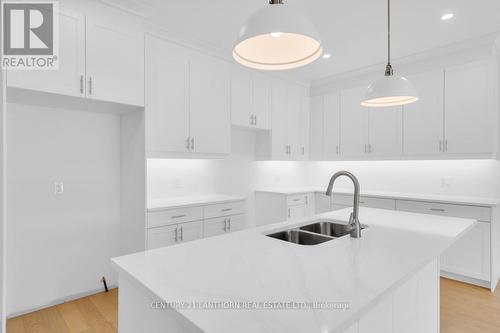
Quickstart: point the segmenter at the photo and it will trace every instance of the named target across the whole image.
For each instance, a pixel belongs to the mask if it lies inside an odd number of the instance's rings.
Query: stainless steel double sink
[[[267,235],[269,237],[301,245],[315,245],[319,244],[344,236],[349,235],[352,229],[351,225],[336,223],[329,221],[316,221],[316,222],[309,224],[282,231],[272,233]],[[362,224],[362,229],[366,228],[366,226]]]

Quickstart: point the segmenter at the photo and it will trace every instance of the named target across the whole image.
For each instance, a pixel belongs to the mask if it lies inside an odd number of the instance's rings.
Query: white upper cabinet
[[[7,82],[8,86],[71,96],[85,96],[85,16],[79,13],[65,9],[61,9],[59,13],[59,70],[21,70],[9,71],[7,77]]]
[[[191,143],[189,137],[188,88],[188,75],[190,54],[188,50],[175,44],[166,42],[160,39],[147,35],[146,40],[146,143],[148,152],[189,152]]]
[[[234,69],[231,74],[231,123],[234,125],[248,127],[252,127],[254,123],[254,118],[252,106],[252,82],[250,74],[246,71],[242,70]]]
[[[367,149],[369,154],[375,156],[398,156],[402,155],[402,146],[403,142],[402,137],[402,107],[385,107],[383,108],[371,108],[369,111],[369,141]]]
[[[310,104],[311,102],[310,111],[310,158],[313,160],[319,160],[323,159],[324,138],[327,134],[323,132],[324,126],[324,111],[323,113],[324,97],[322,96],[315,96],[311,97]]]
[[[269,79],[257,73],[254,73],[252,83],[253,101],[252,105],[253,107],[254,123],[253,127],[260,129],[270,129],[271,99],[271,85]]]
[[[126,24],[111,25],[63,8],[60,13],[60,23],[59,70],[49,71],[11,71],[8,75],[8,86],[70,96],[85,97],[98,100],[140,106],[144,106],[144,37],[142,31],[128,31]]]
[[[289,130],[288,121],[289,113],[287,109],[287,91],[285,85],[274,85],[272,92],[272,124],[271,139],[272,159],[285,160],[289,159],[288,128]]]
[[[340,138],[340,93],[331,93],[324,96],[324,102],[323,117],[324,121],[322,130],[324,134],[324,143],[323,141],[324,152],[323,156],[328,160],[338,159],[341,153]]]
[[[304,87],[297,85],[284,83],[279,81],[272,82],[271,107],[272,107],[271,132],[263,131],[258,133],[256,145],[256,154],[259,159],[272,160],[307,160],[310,154],[309,149],[310,136],[309,132],[310,114],[309,109],[310,99],[308,93]]]
[[[87,29],[86,41],[87,55],[86,59],[87,71],[87,96],[94,99],[141,106],[144,106],[144,37],[142,32],[135,32],[127,31],[126,27],[109,25],[101,21],[97,21],[90,17],[87,17],[86,25]]]
[[[452,67],[445,69],[445,152],[450,153],[492,153],[495,149],[495,138],[496,118],[495,111],[491,104],[492,95],[490,96],[491,86],[488,74],[488,65],[484,62],[475,62],[468,64]]]
[[[299,153],[298,160],[309,160],[310,156],[310,98],[307,96],[302,96],[300,106],[298,127],[297,129],[299,136]]]
[[[271,87],[270,80],[263,75],[243,69],[233,69],[231,76],[231,123],[234,125],[265,130],[270,129],[271,105]]]
[[[438,69],[409,76],[408,78],[415,86],[420,98],[417,102],[399,107],[377,108],[366,108],[360,105],[366,89],[365,85],[315,97],[312,103],[311,124],[312,156],[317,159],[322,158],[326,160],[346,159],[406,158],[411,157],[426,158],[460,156],[468,157],[489,156],[496,152],[497,123],[494,92],[498,85],[491,73],[490,63],[486,61],[477,61],[443,69]]]
[[[419,98],[417,102],[403,106],[404,112],[403,116],[404,120],[403,126],[404,138],[404,153],[407,155],[427,155],[440,154],[443,152],[444,128],[443,92],[444,84],[444,74],[443,70],[437,70],[407,77],[414,85],[418,92]]]
[[[190,154],[212,154],[217,155],[230,153],[231,136],[229,103],[230,77],[229,71],[223,62],[168,41],[148,35],[146,39],[146,126],[147,148],[149,156],[166,156]]]
[[[368,136],[369,122],[369,109],[360,105],[366,91],[366,87],[362,86],[341,91],[341,101],[340,105],[341,115],[341,127],[340,134],[341,140],[341,153],[343,157],[361,157],[368,154],[369,134]]]
[[[197,54],[190,63],[190,77],[189,81],[190,87],[189,97],[191,149],[196,153],[211,154],[229,154],[231,146],[231,136],[229,102],[229,79],[230,75],[226,66],[220,61],[212,57]]]

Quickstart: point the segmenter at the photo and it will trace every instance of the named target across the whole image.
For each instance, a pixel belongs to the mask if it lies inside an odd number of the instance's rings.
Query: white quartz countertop
[[[224,203],[229,202],[242,201],[246,199],[243,197],[233,196],[218,194],[214,194],[212,195],[184,196],[152,200],[148,204],[148,211],[155,211],[175,208],[195,206],[213,204]]]
[[[479,197],[473,196],[458,196],[452,195],[428,194],[381,191],[365,190],[361,189],[361,196],[384,198],[391,198],[403,200],[410,200],[459,204],[492,207],[496,206],[500,204],[500,198]],[[256,192],[277,193],[275,194],[289,195],[309,193],[324,193],[326,190],[326,186],[324,187],[299,187],[295,188],[291,187],[282,188],[278,187],[274,188],[267,188],[257,189]],[[354,191],[347,189],[336,189],[333,193],[342,194],[352,194]]]
[[[304,221],[284,222],[130,255],[112,259],[114,265],[118,271],[148,290],[160,300],[168,302],[284,302],[288,301],[305,302],[336,302],[349,304],[349,309],[340,310],[296,309],[236,310],[232,309],[210,310],[184,308],[176,310],[203,333],[258,333],[262,332],[304,333],[327,333],[350,324],[365,311],[369,310],[374,303],[443,252],[474,225],[474,220],[365,208],[360,208],[360,221],[368,226],[359,240],[347,236],[313,246],[301,246],[265,236],[267,234],[318,219],[332,219],[347,222],[351,209],[346,209],[317,215]]]

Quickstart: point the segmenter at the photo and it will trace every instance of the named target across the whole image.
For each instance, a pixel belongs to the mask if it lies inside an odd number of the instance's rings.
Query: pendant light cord
[[[388,56],[387,60],[388,60],[386,67],[385,74],[385,76],[389,76],[393,75],[393,71],[391,63],[391,21],[390,17],[391,11],[390,4],[390,0],[387,0],[387,25],[388,31],[387,29],[388,45]]]

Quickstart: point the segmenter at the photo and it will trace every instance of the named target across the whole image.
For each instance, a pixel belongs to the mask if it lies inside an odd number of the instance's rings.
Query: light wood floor
[[[118,306],[118,294],[117,289],[113,289],[106,293],[100,293],[76,300],[10,319],[7,322],[7,332],[11,333],[112,333],[117,332]]]
[[[7,325],[7,333],[100,333],[117,332],[117,289],[113,289],[108,293],[101,293],[45,309],[8,320]],[[500,287],[494,294],[486,289],[442,278],[441,283],[441,333],[500,333]]]

